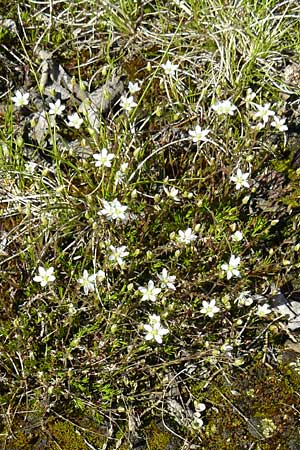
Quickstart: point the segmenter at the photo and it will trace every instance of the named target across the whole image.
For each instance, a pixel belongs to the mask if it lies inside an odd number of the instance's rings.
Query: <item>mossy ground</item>
[[[220,375],[216,378],[206,393],[205,398],[211,405],[207,418],[208,424],[203,437],[203,448],[211,449],[215,448],[234,449],[249,448],[254,440],[258,442],[254,448],[266,449],[277,448],[296,448],[299,444],[299,416],[295,406],[298,402],[297,390],[299,386],[299,375],[288,375],[286,370],[274,372],[273,368],[259,364],[225,377]]]
[[[12,438],[7,441],[7,448],[17,449],[50,450],[59,448],[62,450],[68,450],[71,448],[75,450],[88,450],[92,447],[99,449],[104,447],[110,450],[117,448],[121,450],[129,450],[132,446],[132,442],[125,442],[124,437],[124,432],[119,433],[114,437],[107,438],[108,429],[104,427],[102,429],[89,422],[80,420],[79,414],[75,419],[77,423],[55,418],[49,418],[43,426],[27,427],[24,423],[25,429],[20,428],[15,430]],[[166,450],[171,448],[175,450],[180,448],[179,442],[175,440],[173,435],[161,426],[153,421],[143,428],[143,438],[139,440],[141,448],[152,450]]]
[[[201,437],[201,444],[196,447],[200,449],[246,449],[256,441],[256,449],[286,448],[299,449],[299,415],[297,410],[298,400],[297,390],[300,382],[300,373],[283,366],[278,371],[259,362],[245,370],[239,369],[225,375],[219,372],[207,387],[203,382],[196,383],[197,375],[191,386],[192,393],[197,400],[206,402],[205,420],[207,424],[205,429],[191,430],[186,436],[191,447]],[[109,438],[109,427],[97,423],[96,419],[89,418],[86,411],[66,420],[62,417],[47,417],[42,420],[35,414],[25,421],[15,422],[12,437],[6,442],[7,448],[40,450],[45,449],[56,449],[58,445],[63,450],[88,450],[92,446],[99,448],[130,450],[132,443],[123,437],[128,434],[128,428]],[[139,438],[134,440],[139,444],[139,448],[151,450],[178,450],[186,447],[183,440],[173,435],[162,423],[153,420],[139,429]]]

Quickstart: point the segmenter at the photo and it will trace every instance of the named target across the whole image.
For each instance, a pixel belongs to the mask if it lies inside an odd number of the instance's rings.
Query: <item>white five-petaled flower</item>
[[[181,200],[178,197],[178,193],[179,193],[178,189],[174,187],[174,186],[169,189],[164,186],[163,185],[163,189],[167,196],[169,198],[176,202],[178,202]]]
[[[169,60],[164,64],[161,64],[161,66],[164,70],[165,74],[173,77],[174,76],[176,75],[176,72],[178,68],[178,65],[174,64]]]
[[[122,108],[127,112],[129,112],[137,106],[137,104],[138,103],[134,102],[133,96],[129,96],[123,95],[122,97],[121,95],[120,104],[121,108]]]
[[[77,280],[79,284],[81,284],[83,287],[85,295],[88,295],[89,291],[93,292],[95,290],[95,286],[97,275],[98,274],[95,274],[89,275],[87,270],[84,270],[83,272],[83,276]]]
[[[128,89],[130,94],[133,95],[139,91],[140,91],[141,88],[139,82],[132,83],[134,82],[129,81],[128,85]]]
[[[242,232],[237,230],[238,231],[236,231],[231,235],[231,239],[235,242],[238,242],[242,240],[243,239],[243,235]]]
[[[187,228],[186,230],[179,230],[178,233],[177,241],[179,244],[183,244],[187,245],[196,240],[197,239],[197,235],[194,233],[193,232],[191,228]]]
[[[49,103],[49,114],[51,115],[55,115],[59,116],[62,115],[62,114],[65,109],[65,105],[61,104],[61,100],[59,99],[57,99],[55,103]]]
[[[163,288],[167,288],[172,290],[176,290],[176,288],[173,282],[175,281],[176,277],[177,276],[175,276],[168,275],[168,273],[167,269],[164,268],[160,274],[158,274],[158,277],[161,283],[161,287]]]
[[[24,167],[27,173],[32,174],[34,173],[38,166],[38,164],[33,162],[34,161],[30,161],[24,164],[26,165]]]
[[[238,108],[228,99],[224,101],[219,101],[212,105],[211,108],[219,115],[227,114],[233,116],[236,109]]]
[[[113,263],[116,263],[122,266],[124,265],[123,257],[124,258],[129,255],[129,252],[127,251],[127,247],[125,246],[116,247],[112,245],[109,246],[110,254],[108,259]]]
[[[236,268],[239,266],[240,262],[240,257],[235,257],[235,255],[231,255],[229,262],[230,263],[225,263],[221,265],[221,269],[226,272],[227,278],[228,280],[232,278],[233,276],[240,277],[240,273],[238,269]]]
[[[161,325],[160,318],[160,317],[156,315],[152,315],[148,324],[144,324],[143,327],[144,329],[147,333],[145,337],[145,340],[150,341],[150,340],[154,340],[161,345],[162,341],[162,337],[167,334],[168,334],[169,330]]]
[[[138,289],[142,294],[142,301],[151,300],[149,301],[155,302],[156,300],[157,295],[161,292],[161,288],[158,288],[154,286],[154,282],[151,280],[149,280],[147,287],[142,287],[141,285]]]
[[[149,315],[149,322],[152,324],[160,324],[161,319],[159,315],[153,314],[154,315]]]
[[[278,116],[274,116],[273,118],[273,122],[271,122],[271,126],[275,128],[279,131],[283,132],[288,130],[288,128],[285,124],[286,119],[284,118],[280,119]]]
[[[101,166],[107,167],[111,167],[111,162],[115,156],[114,154],[108,152],[106,148],[103,148],[101,152],[102,153],[97,153],[93,154],[93,158],[97,161],[95,161],[95,166],[98,167],[103,167]]]
[[[238,190],[242,187],[246,187],[249,188],[249,184],[247,180],[250,174],[249,172],[245,173],[242,172],[240,168],[238,168],[236,173],[237,174],[230,177],[230,181],[234,182],[236,185],[236,190]]]
[[[210,302],[208,302],[204,300],[202,303],[202,308],[200,311],[200,313],[204,314],[211,318],[218,312],[220,311],[220,307],[219,309],[216,305],[215,306],[216,302],[213,298]]]
[[[123,205],[116,199],[115,199],[111,202],[105,201],[107,200],[102,199],[102,203],[104,208],[100,211],[99,210],[98,215],[102,215],[106,216],[109,220],[117,220],[126,221],[127,219],[127,215],[125,212],[128,208],[127,206]]]
[[[38,271],[39,275],[36,275],[33,279],[33,281],[38,282],[40,283],[42,287],[45,287],[49,282],[53,282],[55,280],[55,276],[53,275],[54,269],[53,267],[46,269],[40,266],[39,268],[38,266]]]
[[[257,111],[253,113],[253,118],[256,120],[261,120],[264,122],[262,123],[267,123],[270,117],[275,115],[275,112],[270,109],[270,103],[265,103],[264,105],[254,104],[255,108],[256,106]]]
[[[77,129],[79,129],[83,122],[83,121],[82,117],[81,119],[77,112],[76,112],[71,115],[68,115],[67,117],[69,121],[67,124],[68,126],[73,127]]]
[[[265,303],[265,304],[257,306],[256,315],[259,317],[264,317],[272,312],[269,304]]]
[[[12,97],[12,100],[17,107],[21,107],[29,104],[29,93],[23,93],[19,90],[17,90],[14,97]]]
[[[202,130],[200,126],[198,125],[197,124],[194,130],[189,130],[189,135],[191,136],[194,143],[203,142],[207,142],[208,140],[206,136],[210,133],[210,130],[208,129]]]

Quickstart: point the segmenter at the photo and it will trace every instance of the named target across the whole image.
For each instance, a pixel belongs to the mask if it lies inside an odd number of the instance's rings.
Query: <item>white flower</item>
[[[199,403],[196,401],[194,401],[194,403],[195,411],[193,415],[193,419],[191,424],[194,429],[197,429],[203,426],[203,421],[201,418],[201,413],[206,409],[206,405],[203,403]]]
[[[6,232],[2,232],[0,236],[0,255],[6,255],[5,250],[8,243],[7,234]]]
[[[178,195],[179,190],[174,187],[173,186],[170,190],[164,186],[163,185],[163,189],[167,196],[168,197],[172,199],[173,201],[177,202],[181,201],[180,200],[177,195]]]
[[[259,131],[263,129],[264,128],[266,124],[263,122],[259,122],[254,125],[250,127],[256,131]]]
[[[238,108],[228,99],[224,101],[219,101],[217,102],[213,105],[211,107],[218,115],[227,114],[232,116],[234,115],[234,111]]]
[[[193,419],[191,423],[192,428],[196,430],[202,427],[204,423],[202,419],[201,418],[197,413],[195,413]]]
[[[124,182],[125,176],[126,176],[126,172],[128,167],[128,163],[123,163],[120,168],[115,174],[114,184],[117,185]]]
[[[134,102],[133,97],[134,96],[129,96],[123,95],[120,100],[120,105],[125,111],[129,112],[137,106],[137,103]]]
[[[164,64],[161,64],[161,66],[164,70],[165,74],[171,76],[175,76],[176,74],[177,68],[178,70],[178,65],[174,64],[169,60]]]
[[[142,287],[141,285],[138,289],[143,295],[141,300],[144,301],[149,300],[153,302],[157,301],[156,300],[157,295],[161,292],[161,289],[154,286],[154,282],[151,280],[150,280],[147,287]]]
[[[139,82],[132,83],[134,82],[129,81],[128,88],[130,94],[133,95],[137,92],[140,91],[141,88],[140,87]]]
[[[234,175],[230,177],[230,181],[236,183],[236,190],[238,190],[242,187],[246,187],[249,188],[249,184],[247,180],[250,174],[249,172],[245,173],[241,173],[243,172],[238,167],[235,177]]]
[[[249,291],[242,291],[238,297],[237,297],[236,301],[239,307],[248,306],[249,306],[253,303],[253,299],[251,296],[251,292]]]
[[[69,304],[68,307],[68,312],[70,316],[72,316],[76,314],[77,310],[73,304]]]
[[[259,317],[264,317],[272,312],[269,304],[265,303],[265,304],[257,306],[256,315]]]
[[[38,165],[39,164],[32,162],[34,161],[30,161],[24,164],[26,165],[24,167],[27,173],[32,174],[33,174],[36,169],[37,169]]]
[[[231,235],[231,239],[235,242],[238,242],[242,240],[243,239],[243,235],[242,232],[238,231],[234,231],[236,232]]]
[[[65,105],[63,105],[62,106],[60,98],[54,103],[49,103],[49,108],[50,106],[49,113],[51,115],[58,115],[58,116],[62,115],[62,114],[65,109]]]
[[[78,112],[77,114],[76,112],[71,115],[68,115],[67,117],[69,121],[67,124],[68,126],[73,127],[77,129],[79,129],[83,122],[83,119],[79,117]]]
[[[121,172],[124,173],[127,171],[128,167],[129,164],[126,162],[125,162],[121,164],[120,169]]]
[[[125,212],[128,208],[127,206],[123,205],[116,199],[115,199],[111,202],[109,202],[103,199],[102,203],[104,207],[101,211],[98,212],[98,215],[104,215],[110,220],[117,220],[126,221],[127,219],[127,214],[125,214]]]
[[[14,97],[12,97],[12,100],[17,107],[21,107],[29,104],[29,93],[22,93],[21,91],[17,90]]]
[[[164,268],[160,274],[158,274],[158,277],[161,283],[161,287],[163,288],[167,288],[172,290],[176,290],[176,288],[174,284],[173,285],[174,280],[175,282],[176,276],[174,276],[168,275],[168,273],[167,269]]]
[[[96,280],[100,282],[104,280],[106,277],[106,275],[104,271],[102,270],[100,270],[95,273],[96,277]]]
[[[193,233],[191,228],[187,228],[186,230],[179,230],[178,234],[177,241],[179,244],[184,244],[188,245],[189,244],[197,239],[197,235],[194,233]]]
[[[238,269],[236,268],[239,266],[240,262],[240,257],[235,257],[235,255],[231,255],[228,265],[227,263],[225,263],[221,265],[221,269],[226,272],[228,280],[232,278],[232,276],[240,277],[240,273]]]
[[[271,110],[270,109],[270,103],[267,103],[263,105],[255,104],[256,109],[257,107],[257,112],[253,113],[253,118],[256,120],[261,120],[265,123],[267,123],[269,118],[270,117],[275,115],[275,112]]]
[[[108,260],[114,263],[120,264],[118,265],[123,266],[124,264],[123,258],[124,258],[129,255],[129,252],[127,251],[127,247],[125,246],[116,247],[112,245],[109,246],[110,253]]]
[[[83,287],[85,295],[88,295],[89,291],[93,292],[95,289],[95,285],[97,274],[95,274],[89,275],[87,270],[84,270],[83,272],[83,276],[77,280],[79,284],[81,284]]]
[[[248,88],[246,93],[245,104],[246,102],[246,107],[249,107],[250,103],[252,103],[255,97],[256,97],[256,93],[251,90],[253,89],[249,88]]]
[[[190,16],[194,15],[193,14],[192,11],[185,2],[186,1],[180,0],[173,0],[176,5],[180,8],[187,14]]]
[[[278,116],[274,116],[273,118],[273,122],[271,122],[271,126],[272,126],[278,130],[282,132],[287,131],[288,129],[288,128],[285,124],[286,119],[284,118],[280,119]]]
[[[97,167],[103,167],[101,166],[107,167],[111,167],[111,162],[115,156],[114,154],[108,152],[106,148],[103,148],[100,154],[97,153],[93,154],[93,158],[96,160],[95,165]]]
[[[215,305],[216,301],[214,299],[209,302],[205,301],[202,302],[202,308],[200,311],[200,313],[204,314],[211,318],[213,317],[215,313],[219,312],[220,310],[221,309],[216,306]]]
[[[205,404],[200,402],[194,401],[194,406],[197,413],[201,413],[202,412],[206,409],[206,405]]]
[[[152,325],[156,324],[160,324],[160,320],[161,320],[160,316],[153,314],[154,315],[149,315],[149,323]]]
[[[154,316],[150,316],[150,323],[142,325],[144,329],[147,333],[145,337],[145,340],[149,341],[150,340],[154,340],[161,345],[162,341],[162,337],[167,334],[168,334],[169,330],[167,328],[163,328],[161,325],[159,316],[156,316],[156,320],[151,320],[151,317],[153,318]]]
[[[189,130],[189,134],[192,138],[193,142],[196,143],[203,141],[204,142],[209,140],[205,137],[210,133],[210,130],[208,129],[202,130],[200,126],[198,125],[197,125],[194,130]]]
[[[40,266],[38,269],[38,271],[39,275],[36,275],[33,279],[33,281],[38,282],[40,283],[42,287],[45,287],[48,283],[53,281],[55,280],[55,276],[53,275],[54,269],[55,268],[51,267],[48,269],[46,269]]]

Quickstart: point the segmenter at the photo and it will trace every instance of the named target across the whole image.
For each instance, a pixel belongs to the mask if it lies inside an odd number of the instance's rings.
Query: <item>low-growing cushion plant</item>
[[[6,448],[114,449],[118,448],[179,449],[298,448],[299,359],[296,334],[289,329],[288,319],[274,309],[274,299],[299,293],[299,141],[299,75],[299,5],[297,1],[195,0],[46,1],[4,4],[1,20],[0,187],[0,351],[1,447]],[[76,89],[91,95],[115,80],[120,91],[104,114],[99,106],[93,117],[75,95]],[[62,67],[70,77],[69,86],[53,74],[51,67]],[[282,347],[288,338],[293,342],[293,351],[286,355]]]

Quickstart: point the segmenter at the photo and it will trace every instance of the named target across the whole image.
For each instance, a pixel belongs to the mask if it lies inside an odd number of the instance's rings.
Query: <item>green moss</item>
[[[292,208],[299,208],[300,204],[300,191],[299,187],[300,173],[298,158],[299,160],[298,152],[299,138],[297,141],[297,151],[290,150],[290,157],[287,159],[273,161],[272,164],[277,172],[285,173],[290,181],[288,186],[287,193],[281,197],[281,202],[286,205]]]
[[[58,443],[62,450],[66,450],[71,448],[74,450],[88,450],[88,447],[84,440],[82,436],[75,428],[72,424],[66,421],[56,421],[48,425],[48,429],[54,441],[52,445],[51,443],[50,449],[56,449],[57,447],[56,443]]]
[[[31,449],[31,443],[33,436],[23,431],[18,431],[20,432],[15,433],[14,438],[10,440],[6,443],[9,447],[15,448],[16,450],[20,450],[24,449],[25,450],[29,450],[30,447]],[[0,444],[3,445],[5,443],[0,441]]]
[[[145,431],[146,432],[147,448],[150,450],[166,450],[170,441],[170,434],[167,432],[163,430],[153,421],[148,426]]]
[[[88,444],[92,445],[96,448],[102,448],[107,440],[105,427],[101,427],[86,418],[82,420],[82,426],[78,427],[74,424],[66,420],[50,418],[44,426],[33,426],[27,423],[21,422],[15,425],[14,437],[5,443],[7,446],[16,450],[31,450],[35,446],[40,449],[51,450],[57,450],[58,447],[62,450],[88,450],[91,448]],[[4,445],[4,442],[0,441],[0,445]]]
[[[296,412],[292,411],[289,405],[293,404],[297,401],[295,392],[296,386],[293,379],[287,377],[285,373],[264,366],[259,362],[245,372],[231,374],[230,378],[220,375],[211,383],[206,391],[201,393],[201,384],[193,386],[193,390],[201,399],[205,398],[208,406],[205,418],[203,448],[208,449],[240,449],[241,441],[250,446],[259,441],[260,450],[274,448],[280,444],[286,448],[286,443],[294,439],[294,431],[297,427],[297,421]]]

